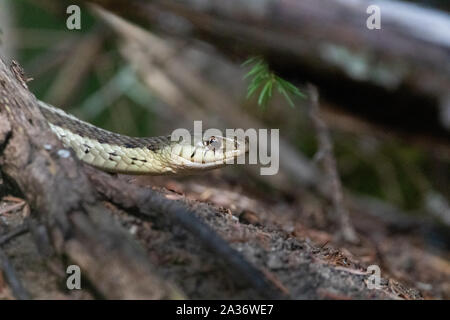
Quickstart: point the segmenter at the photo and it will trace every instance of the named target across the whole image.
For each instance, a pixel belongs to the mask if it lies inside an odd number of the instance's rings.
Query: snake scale
[[[59,109],[40,101],[38,104],[51,129],[63,143],[65,147],[72,148],[79,159],[99,169],[110,172],[130,174],[165,175],[176,175],[191,174],[224,166],[230,163],[234,163],[236,158],[247,152],[247,141],[234,137],[230,138],[221,136],[197,137],[193,136],[191,140],[181,139],[174,141],[168,136],[138,138],[122,135],[105,130],[83,121]]]

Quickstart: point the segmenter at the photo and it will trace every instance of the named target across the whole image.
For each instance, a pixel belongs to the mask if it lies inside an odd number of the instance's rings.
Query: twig
[[[22,300],[26,300],[30,299],[30,295],[23,286],[7,256],[0,247],[0,268],[3,272],[4,276],[10,287],[14,296],[18,299]]]
[[[323,120],[320,115],[319,100],[319,96],[317,88],[309,83],[308,88],[310,100],[311,100],[309,114],[315,128],[318,140],[319,148],[318,154],[322,158],[326,176],[330,187],[330,196],[335,214],[336,214],[340,224],[340,233],[344,240],[350,242],[354,243],[358,241],[358,238],[350,220],[348,211],[344,203],[342,186],[339,175],[337,171],[336,160],[333,154],[333,148],[326,123]]]
[[[28,224],[24,223],[8,233],[4,235],[0,236],[0,268],[3,272],[8,283],[15,297],[22,300],[30,299],[28,292],[24,288],[16,273],[7,256],[1,248],[2,244],[3,245],[13,238],[25,233],[28,232]]]
[[[3,202],[4,201],[7,201],[11,202],[20,203],[25,202],[25,200],[21,198],[16,197],[9,195],[2,197]]]
[[[21,202],[23,203],[18,203],[5,207],[1,209],[0,210],[0,215],[10,212],[23,207],[25,204],[25,202]]]
[[[3,245],[13,238],[26,233],[29,231],[28,225],[25,223],[17,227],[8,233],[4,235],[0,236],[0,246]]]

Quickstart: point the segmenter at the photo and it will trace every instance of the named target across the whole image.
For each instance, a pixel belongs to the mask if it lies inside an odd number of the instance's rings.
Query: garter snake
[[[59,109],[39,101],[39,107],[51,129],[63,143],[65,147],[72,148],[79,159],[95,167],[105,171],[129,174],[165,175],[172,174],[178,175],[195,173],[224,166],[229,163],[233,163],[236,158],[246,153],[249,145],[245,139],[238,139],[237,136],[232,137],[218,136],[198,137],[194,136],[190,139],[183,139],[175,140],[168,136],[139,138],[122,135],[105,130],[83,121]]]

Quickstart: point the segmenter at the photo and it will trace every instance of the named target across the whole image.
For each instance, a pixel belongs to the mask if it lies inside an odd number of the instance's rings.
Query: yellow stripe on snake
[[[110,132],[83,121],[43,102],[39,101],[40,110],[48,122],[52,130],[66,147],[72,148],[79,159],[104,171],[131,174],[165,175],[170,174],[190,174],[220,167],[233,162],[239,156],[243,155],[248,149],[247,142],[236,137],[211,136],[206,138],[193,136],[190,143],[181,139],[177,141],[172,141],[170,136],[139,138],[130,137]]]

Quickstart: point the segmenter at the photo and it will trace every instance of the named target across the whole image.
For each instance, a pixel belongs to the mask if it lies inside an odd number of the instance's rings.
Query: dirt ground
[[[450,299],[450,248],[440,237],[442,230],[427,229],[422,226],[399,227],[363,212],[351,211],[351,218],[360,238],[360,244],[350,245],[339,241],[336,236],[336,227],[326,205],[311,193],[300,191],[287,195],[261,190],[253,186],[237,183],[234,179],[217,172],[213,172],[206,175],[177,179],[165,177],[117,177],[134,183],[160,189],[168,198],[186,203],[219,234],[256,266],[285,294],[294,299]],[[175,225],[160,225],[149,220],[123,211],[108,202],[104,204],[112,208],[117,220],[147,249],[149,259],[163,278],[175,283],[189,299],[251,299],[260,297],[253,290],[239,285],[239,275],[230,275],[224,266],[199,244],[197,238]],[[99,297],[89,289],[89,282],[83,278],[82,290],[68,291],[65,286],[65,261],[46,260],[41,256],[29,233],[17,237],[3,246],[7,254],[32,297],[36,299],[91,299]],[[26,203],[17,198],[7,197],[0,202],[0,229],[2,233],[20,224],[30,211]],[[366,268],[370,265],[378,265],[381,271],[381,289],[367,289],[369,275]],[[13,299],[12,295],[4,278],[0,276],[0,299]]]

